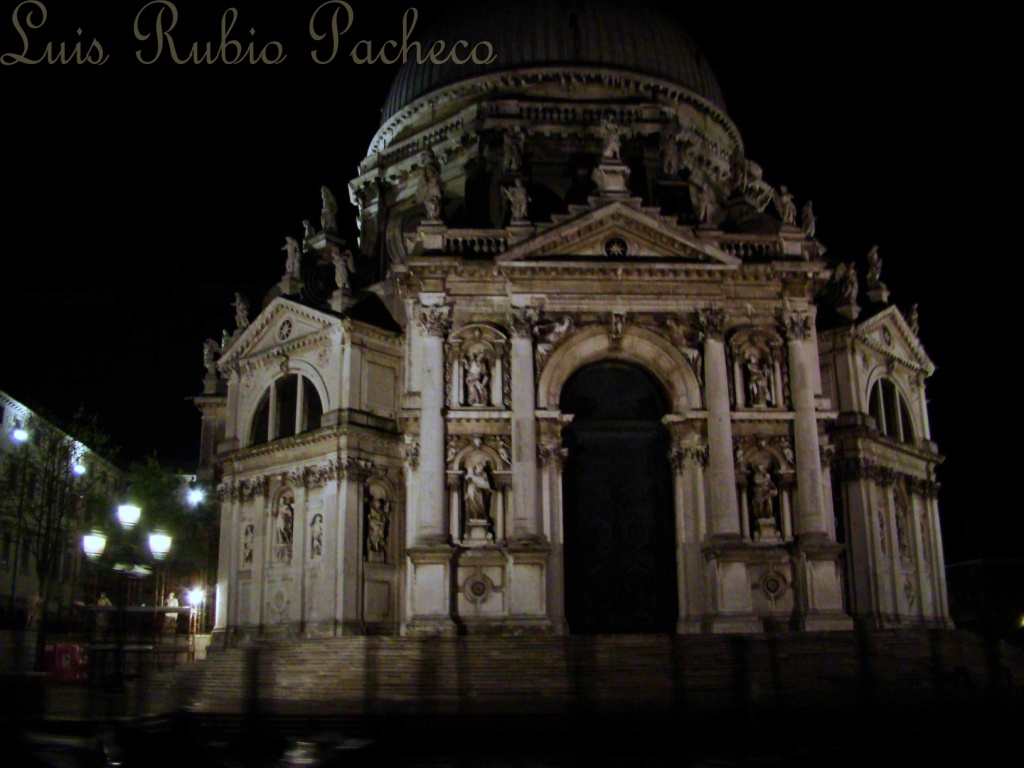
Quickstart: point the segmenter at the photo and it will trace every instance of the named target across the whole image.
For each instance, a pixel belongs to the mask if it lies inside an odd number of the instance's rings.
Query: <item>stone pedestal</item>
[[[282,296],[294,296],[301,292],[303,284],[295,275],[286,275],[278,282],[278,287]]]
[[[866,294],[868,298],[872,303],[881,304],[888,304],[889,300],[889,291],[887,287],[884,283],[880,283],[874,286],[870,286]]]
[[[626,164],[621,162],[603,162],[592,172],[592,179],[598,187],[602,196],[608,197],[625,198],[629,197],[628,182],[630,170]]]
[[[451,596],[451,573],[454,550],[446,545],[409,547],[408,552],[406,603],[406,620],[402,627],[402,634],[408,636],[453,636],[457,634],[457,627],[452,617]]]

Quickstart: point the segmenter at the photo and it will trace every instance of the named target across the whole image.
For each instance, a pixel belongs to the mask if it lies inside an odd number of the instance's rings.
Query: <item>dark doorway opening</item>
[[[566,618],[572,634],[642,634],[674,632],[678,611],[678,598],[671,474],[668,458],[670,438],[661,418],[668,412],[667,399],[659,383],[643,369],[625,363],[611,362],[590,365],[574,374],[563,389],[559,408],[575,417],[563,436],[568,453],[563,486],[565,596]]]

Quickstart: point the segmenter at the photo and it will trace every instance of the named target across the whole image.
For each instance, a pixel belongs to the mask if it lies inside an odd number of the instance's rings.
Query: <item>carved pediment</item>
[[[220,366],[278,351],[286,352],[291,349],[311,343],[330,332],[342,329],[342,319],[305,306],[279,296],[259,315],[232,344],[218,362]]]
[[[862,344],[888,358],[894,359],[929,376],[934,372],[935,366],[925,352],[920,342],[912,332],[902,315],[894,305],[857,326],[856,337]]]
[[[496,260],[500,263],[583,258],[622,262],[637,260],[700,264],[711,266],[735,266],[741,263],[739,259],[696,237],[690,229],[678,226],[674,221],[623,202],[614,202],[556,223],[533,237],[510,248]]]

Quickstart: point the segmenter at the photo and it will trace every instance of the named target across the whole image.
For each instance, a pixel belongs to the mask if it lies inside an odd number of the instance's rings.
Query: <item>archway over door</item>
[[[572,634],[633,634],[674,632],[678,611],[674,513],[669,459],[670,435],[660,420],[668,412],[666,395],[658,382],[645,369],[626,363],[611,361],[592,364],[573,374],[561,392],[560,410],[575,417],[563,436],[568,455],[563,478],[564,557],[566,619]]]

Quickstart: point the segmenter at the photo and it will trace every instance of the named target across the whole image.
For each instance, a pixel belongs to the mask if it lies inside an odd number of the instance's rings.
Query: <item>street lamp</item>
[[[114,538],[111,548],[107,548],[108,536],[97,528],[82,536],[82,547],[88,559],[99,564],[105,552],[113,570],[124,576],[121,604],[118,608],[117,647],[115,674],[115,685],[120,686],[123,682],[123,649],[126,612],[129,592],[128,585],[130,579],[138,579],[150,575],[151,571],[144,561],[160,561],[166,558],[171,548],[173,539],[168,533],[158,530],[151,531],[146,538],[149,552],[147,556],[138,540],[141,533],[131,534],[141,520],[142,510],[134,504],[126,503],[118,506],[116,515],[122,532]]]

